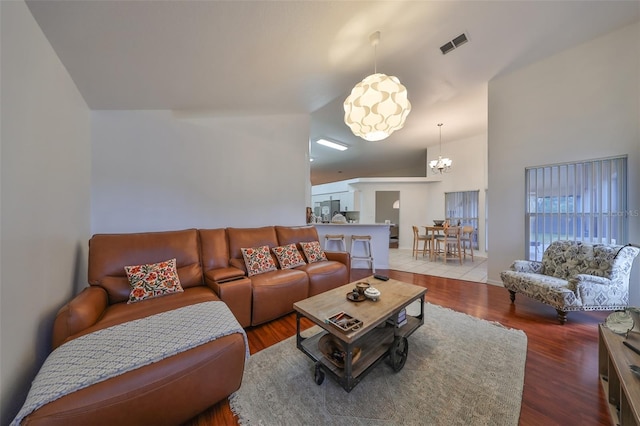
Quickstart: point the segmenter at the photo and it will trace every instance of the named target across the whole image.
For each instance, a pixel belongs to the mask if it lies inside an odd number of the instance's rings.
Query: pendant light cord
[[[377,47],[379,43],[380,39],[380,31],[375,31],[377,32],[372,33],[369,38],[371,44],[374,48],[374,74],[377,74]]]
[[[377,44],[375,44],[374,47],[374,74],[377,74]]]

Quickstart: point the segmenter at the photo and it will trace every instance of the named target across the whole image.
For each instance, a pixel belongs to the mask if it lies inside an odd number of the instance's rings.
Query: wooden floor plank
[[[557,320],[555,309],[522,296],[517,296],[515,304],[511,304],[507,290],[499,286],[403,272],[382,270],[377,272],[388,275],[393,278],[429,288],[425,301],[487,320],[499,322],[509,328],[521,329],[527,334],[528,342],[524,389],[520,419],[520,425],[611,425],[603,393],[598,380],[598,324],[603,322],[608,312],[581,312],[569,313],[567,323],[561,326]],[[294,335],[296,327],[294,313],[263,325],[246,329],[252,354]],[[188,422],[188,426],[238,425],[226,399]],[[363,270],[352,270],[352,280],[358,280],[370,274]]]

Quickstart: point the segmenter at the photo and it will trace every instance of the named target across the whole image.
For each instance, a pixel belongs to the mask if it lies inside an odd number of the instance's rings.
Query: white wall
[[[312,186],[312,195],[325,194],[329,193],[350,191],[354,189],[350,184],[359,180],[357,179],[350,179],[346,180]]]
[[[77,283],[86,281],[86,244],[89,233],[90,201],[90,115],[85,102],[27,8],[23,1],[4,2],[0,3],[2,60],[1,65],[1,172],[0,327],[1,424],[8,424],[23,403],[32,379],[50,350],[52,323],[55,313],[75,292]]]
[[[489,213],[490,218],[488,278],[489,282],[500,283],[499,273],[510,265],[515,257],[522,258],[525,252],[524,219],[524,167],[593,159],[628,154],[629,210],[637,212],[640,208],[640,193],[637,186],[640,179],[640,23],[621,29],[489,82]],[[640,305],[640,259],[637,259],[632,273],[631,288],[631,304]],[[630,242],[640,243],[640,216],[629,217]]]
[[[180,115],[167,111],[92,111],[92,233],[156,231],[189,228],[242,227],[273,225],[296,225],[306,223],[305,210],[309,196],[309,172],[308,149],[309,115],[282,115],[235,117],[215,117]]]

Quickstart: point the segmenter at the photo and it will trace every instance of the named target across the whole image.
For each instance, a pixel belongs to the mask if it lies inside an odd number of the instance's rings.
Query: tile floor
[[[423,258],[419,253],[417,261],[412,255],[412,250],[408,249],[389,249],[389,261],[390,269],[408,272],[452,278],[487,283],[487,259],[475,255],[473,263],[468,255],[466,259],[461,266],[458,260],[451,260],[444,264],[442,260],[430,261],[428,255]]]

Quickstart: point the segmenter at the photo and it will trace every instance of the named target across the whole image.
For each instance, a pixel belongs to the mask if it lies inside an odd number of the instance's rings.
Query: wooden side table
[[[630,364],[640,365],[640,356],[622,344],[626,337],[614,333],[602,324],[599,327],[599,374],[604,392],[607,399],[613,425],[628,426],[640,426],[640,377],[636,376],[629,367]],[[640,333],[630,331],[626,340],[635,347],[640,348]]]

